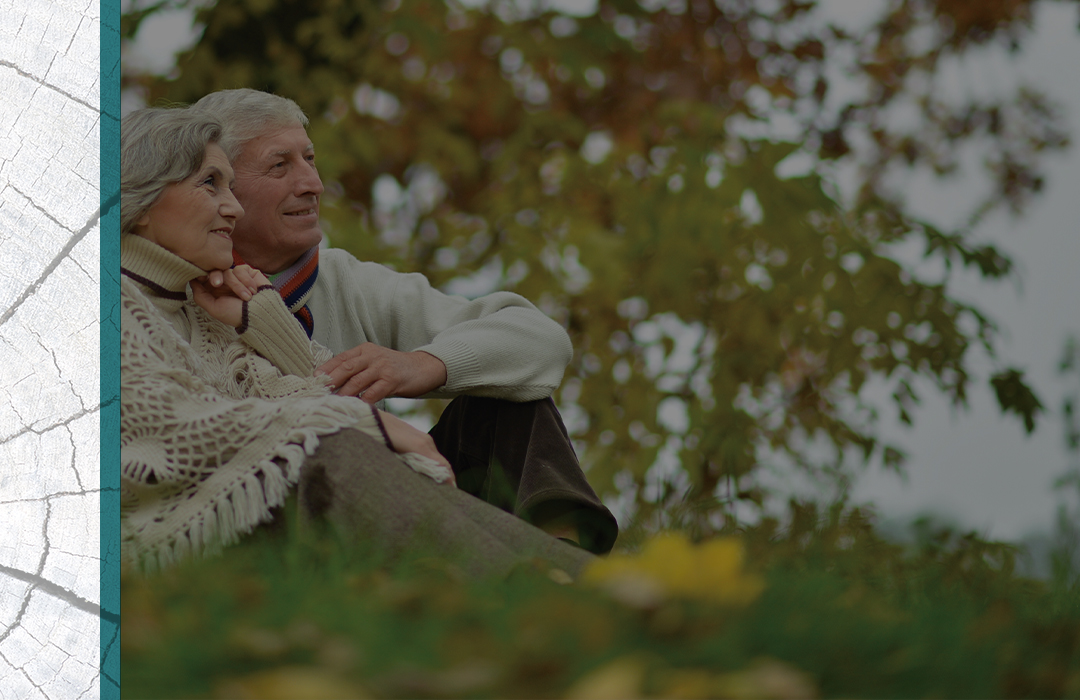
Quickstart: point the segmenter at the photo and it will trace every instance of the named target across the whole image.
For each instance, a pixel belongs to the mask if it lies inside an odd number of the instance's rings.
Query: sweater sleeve
[[[447,382],[431,396],[453,396],[464,394],[527,401],[549,397],[559,384],[573,352],[568,335],[562,327],[521,296],[508,292],[497,292],[474,299],[444,293],[432,287],[424,275],[398,273],[378,264],[361,262],[340,250],[324,257],[329,264],[321,269],[316,293],[331,298],[320,302],[318,309],[331,318],[316,317],[316,335],[322,323],[330,347],[337,353],[366,341],[401,351],[425,351],[440,359],[447,367]]]
[[[243,323],[237,330],[242,340],[277,367],[282,373],[305,377],[312,376],[315,364],[312,344],[300,325],[286,307],[279,294],[271,286],[267,285],[258,289],[250,301],[245,302]]]

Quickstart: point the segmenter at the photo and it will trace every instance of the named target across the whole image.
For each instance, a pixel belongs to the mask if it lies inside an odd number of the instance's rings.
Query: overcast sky
[[[1049,529],[1058,500],[1050,486],[1066,465],[1060,409],[1063,393],[1056,370],[1068,332],[1080,335],[1080,235],[1080,152],[1076,148],[1049,160],[1047,189],[1019,221],[1004,214],[986,223],[978,234],[1010,253],[1018,264],[1020,283],[987,284],[970,274],[956,275],[950,288],[958,298],[976,303],[1002,325],[1001,364],[1021,366],[1049,410],[1033,436],[1026,436],[1018,419],[1001,417],[986,380],[997,367],[976,352],[973,364],[976,376],[969,411],[955,409],[927,390],[913,429],[903,430],[897,421],[885,419],[886,436],[904,445],[911,457],[906,481],[874,469],[861,476],[854,493],[857,500],[875,502],[883,515],[903,517],[926,511],[934,511],[990,537],[1015,540],[1033,531]],[[1080,140],[1080,36],[1076,3],[1058,3],[1040,8],[1035,31],[1018,60],[1008,60],[998,52],[983,52],[941,76],[960,94],[992,96],[1021,80],[1044,90],[1067,110],[1070,134]],[[197,39],[186,14],[162,13],[144,26],[135,45],[125,50],[125,59],[166,71],[172,62],[171,51]],[[975,192],[965,181],[943,188],[927,178],[912,177],[901,184],[912,208],[943,225],[958,224],[956,203]],[[876,0],[827,0],[825,7],[852,26],[872,14]],[[578,14],[588,14],[596,4],[587,0],[560,0]],[[917,267],[917,250],[897,251],[926,276],[936,271]],[[888,406],[887,394],[879,392],[878,405]]]
[[[979,377],[968,411],[958,411],[929,394],[917,414],[914,430],[889,430],[911,453],[908,483],[878,472],[865,475],[857,487],[855,495],[876,502],[883,513],[902,515],[930,509],[951,516],[993,538],[1016,539],[1036,529],[1049,529],[1058,501],[1050,486],[1067,464],[1060,408],[1064,394],[1057,368],[1068,333],[1080,335],[1080,235],[1080,153],[1075,146],[1061,156],[1048,159],[1047,188],[1019,221],[1002,214],[980,229],[980,237],[1010,253],[1018,264],[1020,284],[983,283],[973,275],[958,275],[950,288],[959,299],[977,303],[1002,325],[1001,360],[1024,369],[1048,409],[1033,436],[1026,437],[1018,419],[1001,417],[985,379],[995,368],[981,355],[973,365]],[[1080,138],[1080,38],[1076,3],[1059,3],[1043,8],[1037,16],[1035,34],[1018,61],[989,57],[968,63],[949,76],[958,89],[984,94],[1021,80],[1044,90],[1067,110],[1069,130],[1074,142]],[[911,205],[944,223],[957,223],[951,218],[953,194],[925,180],[912,179],[906,194]]]

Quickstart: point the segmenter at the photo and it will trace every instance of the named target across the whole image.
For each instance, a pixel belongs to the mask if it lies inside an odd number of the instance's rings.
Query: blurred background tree
[[[1061,475],[1055,482],[1055,489],[1066,498],[1059,504],[1050,554],[1050,577],[1064,587],[1080,590],[1080,422],[1076,413],[1080,405],[1080,344],[1075,336],[1071,336],[1066,342],[1059,368],[1059,372],[1066,391],[1062,407],[1064,446],[1068,461]]]
[[[936,77],[944,64],[994,45],[1015,53],[1027,38],[1037,0],[891,0],[860,33],[831,25],[820,2],[791,0],[601,0],[597,7],[570,15],[543,5],[500,0],[479,8],[432,0],[222,0],[212,5],[179,1],[135,6],[123,16],[123,35],[133,37],[143,19],[166,7],[197,6],[203,37],[164,79],[125,65],[124,88],[146,101],[192,102],[212,90],[250,86],[294,98],[307,113],[325,185],[322,212],[330,244],[403,271],[420,271],[446,291],[472,296],[503,288],[523,294],[568,328],[577,352],[556,397],[592,482],[621,512],[657,526],[677,523],[707,534],[766,504],[776,474],[807,473],[842,499],[861,464],[903,470],[904,450],[878,439],[878,410],[860,397],[869,380],[888,382],[902,421],[911,423],[920,377],[962,406],[970,383],[970,350],[980,344],[997,365],[991,382],[1003,410],[1016,413],[1030,433],[1042,406],[1019,372],[996,356],[997,329],[986,311],[950,298],[945,280],[919,279],[890,253],[905,242],[921,242],[926,257],[997,280],[1011,275],[1011,261],[996,248],[974,243],[978,223],[998,207],[1019,213],[1041,188],[1043,156],[1068,144],[1054,103],[1028,87],[986,102],[945,94]],[[897,172],[926,171],[946,180],[972,152],[984,163],[985,193],[950,231],[918,218],[895,184]]]

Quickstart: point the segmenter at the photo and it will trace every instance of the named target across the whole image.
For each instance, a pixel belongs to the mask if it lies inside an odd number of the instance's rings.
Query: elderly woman
[[[243,211],[231,191],[233,171],[218,142],[220,125],[187,109],[143,109],[124,118],[121,129],[121,248],[122,558],[127,565],[156,568],[233,542],[256,526],[269,520],[295,486],[304,516],[328,518],[348,537],[363,540],[393,558],[407,552],[439,553],[476,576],[507,573],[518,562],[538,556],[574,574],[592,557],[455,488],[451,469],[428,435],[354,397],[335,396],[312,370],[332,354],[311,341],[262,274],[246,265],[233,268],[230,234]]]

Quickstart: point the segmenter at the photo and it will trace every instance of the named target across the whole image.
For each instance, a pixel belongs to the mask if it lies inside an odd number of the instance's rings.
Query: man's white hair
[[[205,96],[191,106],[192,111],[202,112],[222,125],[223,132],[219,143],[231,162],[235,162],[247,142],[262,135],[272,128],[285,128],[298,125],[306,128],[309,119],[293,100],[266,92],[245,88],[216,91]]]

